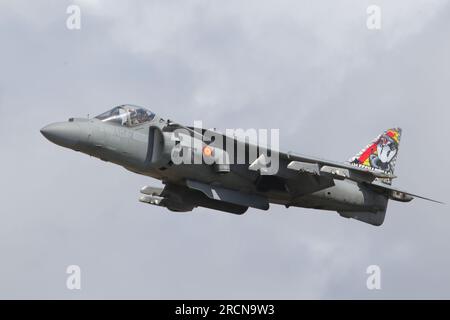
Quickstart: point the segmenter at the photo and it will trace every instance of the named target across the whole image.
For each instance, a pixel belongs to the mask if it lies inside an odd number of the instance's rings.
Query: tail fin
[[[401,128],[393,128],[385,131],[376,138],[355,156],[348,161],[355,165],[366,167],[373,169],[381,170],[387,173],[393,174],[394,172],[402,132]],[[391,184],[391,179],[383,179],[382,182],[389,184]]]

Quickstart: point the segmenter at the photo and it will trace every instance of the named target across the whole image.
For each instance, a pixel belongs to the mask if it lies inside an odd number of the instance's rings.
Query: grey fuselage
[[[261,176],[258,172],[248,170],[249,163],[231,165],[228,173],[218,173],[214,166],[202,164],[184,164],[174,165],[170,158],[170,144],[164,137],[165,133],[170,126],[170,122],[156,116],[150,122],[134,127],[127,127],[103,122],[97,118],[89,119],[75,118],[68,121],[52,124],[42,129],[42,134],[54,143],[124,167],[128,170],[160,180],[165,184],[186,187],[186,181],[196,181],[206,184],[219,186],[223,188],[264,197],[271,203],[289,206],[312,208],[336,211],[343,216],[357,218],[363,215],[369,215],[364,219],[374,220],[368,222],[377,225],[382,223],[388,200],[387,196],[368,189],[363,185],[352,180],[328,179],[323,179],[318,183],[313,176],[299,174],[293,180],[291,172],[287,172],[288,159],[280,158],[279,173],[274,176]],[[381,213],[381,217],[370,213]]]

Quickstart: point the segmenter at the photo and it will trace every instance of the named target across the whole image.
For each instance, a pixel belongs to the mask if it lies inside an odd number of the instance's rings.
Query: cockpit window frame
[[[145,108],[134,105],[126,104],[124,105],[120,105],[113,108],[95,117],[97,119],[105,123],[109,123],[114,124],[125,127],[132,128],[137,127],[152,121],[155,117],[155,114],[151,111]]]

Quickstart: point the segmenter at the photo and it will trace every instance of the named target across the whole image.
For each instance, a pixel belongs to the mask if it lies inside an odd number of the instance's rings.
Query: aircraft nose
[[[71,122],[62,122],[58,123],[51,124],[46,126],[40,130],[41,134],[45,137],[50,141],[58,145],[69,148],[73,148],[79,143],[81,131],[79,126],[75,123]]]

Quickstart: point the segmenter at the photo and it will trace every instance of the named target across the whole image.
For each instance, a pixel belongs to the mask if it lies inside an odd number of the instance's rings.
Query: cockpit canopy
[[[130,105],[122,105],[114,108],[110,110],[95,117],[103,122],[113,123],[128,127],[132,127],[151,121],[155,117],[154,113],[144,108],[138,106]]]

